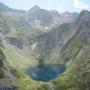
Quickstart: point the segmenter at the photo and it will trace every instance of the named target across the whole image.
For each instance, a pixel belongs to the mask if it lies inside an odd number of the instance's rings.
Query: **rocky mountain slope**
[[[90,12],[88,11],[82,11],[79,15],[79,16],[75,22],[71,24],[64,24],[59,27],[54,29],[53,31],[47,32],[39,36],[36,40],[37,45],[34,51],[34,56],[35,56],[42,59],[44,62],[45,63],[63,63],[67,65],[67,69],[65,74],[54,82],[56,86],[55,85],[55,90],[60,90],[58,89],[62,88],[62,90],[68,90],[68,88],[72,88],[71,90],[74,88],[77,90],[83,90],[90,89],[90,83],[89,79],[90,73],[90,56],[89,58],[90,52],[90,20],[89,21],[90,16]],[[62,82],[62,79],[64,79],[64,82]],[[68,81],[68,84],[65,83]]]
[[[12,86],[17,86],[19,90],[70,90],[89,90],[90,88],[90,12],[86,10],[83,10],[79,15],[76,13],[70,13],[68,12],[60,14],[57,11],[53,10],[49,11],[39,8],[41,7],[35,6],[28,11],[25,11],[12,9],[1,3],[0,4],[0,36],[2,37],[0,40],[1,44],[0,49],[0,87],[7,86],[14,87]],[[40,64],[41,63],[37,60],[42,60],[44,65],[45,64],[62,64],[66,65],[66,69],[64,73],[56,78],[56,79],[49,82],[39,82],[32,80],[27,74],[26,76],[25,70],[29,67]]]

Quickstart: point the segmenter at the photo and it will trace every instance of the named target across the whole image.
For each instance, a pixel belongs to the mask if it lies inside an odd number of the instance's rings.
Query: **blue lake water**
[[[45,64],[47,65],[36,66],[28,68],[27,67],[26,74],[29,75],[33,80],[40,81],[47,82],[54,79],[58,77],[58,75],[62,74],[65,70],[66,69],[65,65],[57,64],[59,65],[55,64]]]

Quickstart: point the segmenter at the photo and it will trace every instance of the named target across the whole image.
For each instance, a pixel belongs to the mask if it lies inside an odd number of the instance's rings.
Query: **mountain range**
[[[10,8],[2,3],[0,3],[0,87],[18,87],[19,90],[90,90],[90,11],[86,10],[84,10],[79,13],[76,12],[72,13],[68,12],[60,13],[59,12],[55,10],[51,10],[49,11],[41,8],[37,6],[32,7],[30,10],[26,11],[22,10],[18,10]],[[49,82],[44,82],[32,80],[28,75],[26,75],[25,71],[27,67],[31,67],[40,64],[40,63],[37,59],[43,60],[44,65],[45,64],[63,64],[67,67],[64,73],[56,78],[56,79],[52,80]]]

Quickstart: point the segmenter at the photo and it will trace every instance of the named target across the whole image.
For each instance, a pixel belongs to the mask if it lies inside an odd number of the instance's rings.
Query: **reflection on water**
[[[56,78],[58,75],[63,73],[64,72],[66,67],[64,66],[66,65],[58,64],[48,64],[44,65],[41,65],[33,67],[31,67],[26,70],[26,74],[27,74],[34,80],[47,82],[51,80]]]

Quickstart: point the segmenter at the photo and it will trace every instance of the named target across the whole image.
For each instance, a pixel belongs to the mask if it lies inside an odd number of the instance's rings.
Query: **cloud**
[[[89,7],[89,5],[80,1],[81,0],[73,0],[74,2],[74,4],[75,8],[80,9],[88,9]]]

